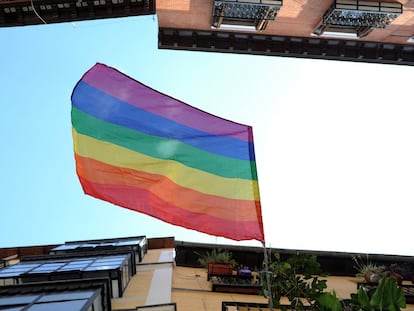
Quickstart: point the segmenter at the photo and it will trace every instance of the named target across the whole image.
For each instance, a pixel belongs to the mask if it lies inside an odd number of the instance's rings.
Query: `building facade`
[[[204,268],[176,266],[175,257],[175,241],[172,237],[147,239],[144,235],[135,237],[67,242],[61,245],[49,245],[30,247],[20,247],[0,249],[1,264],[0,269],[0,310],[15,310],[108,311],[112,310],[125,311],[139,310],[158,311],[191,310],[219,310],[223,301],[236,294],[213,292]],[[264,304],[265,300],[261,295],[239,295],[238,300]]]
[[[157,0],[157,13],[159,21],[159,48],[252,54],[259,55],[310,58],[412,65],[414,60],[414,1],[388,1],[330,0],[286,0],[282,1],[250,0],[237,1],[217,0],[212,1],[192,0]]]
[[[258,55],[310,58],[406,65],[414,65],[414,0],[387,0],[383,1],[347,0],[165,0],[65,0],[60,1],[44,0],[2,0],[0,4],[0,26],[7,27],[96,19],[156,14],[159,21],[158,48],[167,49],[238,53]]]
[[[263,249],[239,246],[210,245],[175,241],[173,237],[148,239],[144,236],[133,237],[65,242],[60,245],[49,245],[0,249],[0,310],[15,311],[19,310],[42,311],[52,310],[73,311],[136,311],[151,311],[230,310],[267,310],[267,301],[261,294],[261,280],[258,274],[244,274],[249,264],[251,271],[262,269]],[[204,252],[218,248],[227,247],[240,265],[238,272],[226,278],[243,278],[243,285],[227,284],[219,284],[213,275],[208,275],[206,269],[197,265],[197,258]],[[335,272],[328,277],[328,289],[336,292],[339,297],[346,298],[357,289],[357,280],[351,272],[339,274]],[[341,265],[345,270],[353,254],[320,252],[311,254],[318,255],[324,268],[332,271]],[[412,258],[391,256],[373,256],[372,260],[380,262],[412,262]],[[286,256],[294,251],[275,249],[271,250]],[[406,279],[405,288],[411,290],[412,284]],[[406,310],[414,310],[414,305],[408,304]],[[337,266],[333,268],[332,261]]]

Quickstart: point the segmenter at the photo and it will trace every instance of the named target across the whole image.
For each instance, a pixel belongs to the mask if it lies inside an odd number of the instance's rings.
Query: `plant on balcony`
[[[212,291],[217,292],[223,292],[245,294],[254,294],[259,295],[261,292],[262,286],[259,279],[256,274],[247,275],[243,275],[237,274],[238,275],[218,276],[214,276],[211,278],[212,284]]]
[[[362,311],[371,311],[375,310],[388,311],[398,311],[406,307],[406,302],[403,290],[397,283],[394,277],[382,277],[377,286],[367,288],[363,286],[359,288],[357,294],[351,294],[351,298],[342,300],[336,297],[335,293],[323,293],[318,299],[319,310],[327,310],[338,311],[347,310],[351,311],[355,310]]]
[[[277,309],[286,310],[291,310],[354,311],[366,311],[383,310],[398,311],[406,307],[406,302],[403,290],[397,283],[395,278],[386,275],[381,278],[379,282],[375,284],[371,283],[367,286],[361,286],[356,293],[352,294],[350,299],[341,299],[336,296],[335,292],[327,292],[327,281],[319,278],[320,276],[324,276],[315,256],[297,253],[285,260],[282,260],[280,254],[275,254],[275,260],[269,264],[269,269],[270,283],[271,289],[269,290],[267,282],[263,282],[263,291],[265,295],[272,295],[273,304]],[[290,304],[286,305],[281,304],[282,297],[287,297]]]
[[[207,268],[208,278],[209,280],[212,275],[233,275],[233,270],[237,264],[235,259],[232,258],[232,254],[225,250],[218,249],[214,249],[210,252],[207,251],[205,254],[200,255],[198,262],[201,266]]]
[[[378,283],[383,276],[385,276],[386,267],[383,265],[378,265],[370,261],[367,256],[366,260],[362,260],[361,256],[355,257],[355,255],[352,259],[354,263],[354,267],[357,271],[356,276],[364,278],[364,280],[368,283]]]
[[[392,277],[396,279],[398,285],[401,285],[404,279],[410,279],[412,275],[412,268],[408,263],[396,264],[398,263],[394,263],[390,265],[389,265],[386,270],[386,275]]]
[[[276,253],[273,260],[269,265],[269,271],[264,273],[269,273],[271,290],[269,290],[267,282],[263,282],[263,292],[267,295],[272,295],[272,300],[276,308],[284,309],[288,307],[281,305],[281,297],[287,297],[290,303],[288,309],[301,310],[307,310],[312,309],[317,310],[317,300],[327,287],[326,280],[322,280],[318,277],[323,275],[320,265],[317,261],[316,256],[298,253],[294,254],[286,260],[282,260],[280,254]]]

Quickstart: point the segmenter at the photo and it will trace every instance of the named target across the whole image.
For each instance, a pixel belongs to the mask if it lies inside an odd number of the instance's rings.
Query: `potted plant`
[[[398,285],[401,285],[404,279],[410,279],[412,268],[408,263],[404,263],[400,264],[398,263],[394,263],[390,265],[386,268],[387,276],[388,276],[392,277],[396,279]]]
[[[255,273],[247,274],[241,273],[231,275],[223,276],[213,276],[211,279],[212,287],[212,291],[215,292],[240,293],[238,294],[252,294],[259,295],[261,292],[262,286],[259,279]],[[242,270],[247,271],[247,268]]]
[[[232,275],[234,269],[236,265],[236,260],[232,258],[232,254],[226,250],[218,249],[213,249],[210,253],[208,250],[205,254],[201,255],[198,261],[201,266],[207,268],[208,281],[213,276]]]
[[[269,268],[270,280],[271,287],[269,290],[267,282],[263,282],[263,292],[265,296],[271,294],[273,303],[276,308],[282,310],[304,310],[309,311],[313,310],[324,311],[341,311],[345,310],[350,311],[356,310],[360,311],[389,310],[398,311],[406,307],[406,302],[403,290],[397,283],[395,279],[386,275],[381,278],[378,283],[371,283],[360,286],[357,293],[351,294],[350,299],[341,299],[336,296],[335,292],[328,292],[327,287],[326,280],[319,279],[323,274],[315,256],[298,253],[282,261],[280,254],[275,254],[275,260],[269,264]],[[282,297],[287,297],[291,305],[284,305],[280,303]],[[379,266],[374,265],[369,268],[374,268]]]
[[[360,256],[356,257],[355,256],[351,258],[354,262],[354,267],[357,271],[356,276],[364,278],[365,282],[370,283],[378,283],[383,276],[385,275],[386,267],[383,265],[378,265],[368,260],[368,255],[366,261],[363,261]]]

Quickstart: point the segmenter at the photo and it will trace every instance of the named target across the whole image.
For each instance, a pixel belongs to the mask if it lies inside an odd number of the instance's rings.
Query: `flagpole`
[[[269,311],[273,311],[273,302],[271,284],[270,280],[269,261],[265,243],[263,240],[264,258],[264,264],[265,268],[266,280],[268,292],[268,305]]]

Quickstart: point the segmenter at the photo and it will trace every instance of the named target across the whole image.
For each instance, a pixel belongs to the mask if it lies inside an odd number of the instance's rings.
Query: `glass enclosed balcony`
[[[109,280],[104,278],[99,279],[77,280],[73,280],[62,282],[33,283],[27,284],[3,286],[0,287],[0,310],[14,310],[43,311],[51,310],[68,311],[80,311],[84,310],[93,311],[111,311],[110,285]]]
[[[54,256],[40,260],[34,260],[26,259],[17,264],[0,269],[0,285],[14,285],[31,283],[36,282],[45,282],[63,280],[83,279],[94,278],[109,278],[111,282],[111,296],[114,298],[121,297],[123,292],[132,276],[136,273],[135,267],[132,262],[132,253],[107,256],[93,256],[61,258]]]
[[[138,237],[133,237],[110,239],[92,240],[76,241],[66,242],[60,246],[56,247],[49,251],[49,255],[54,255],[76,253],[101,252],[107,252],[132,251],[134,254],[134,264],[137,264],[142,261],[143,258],[147,252],[148,247],[147,242],[147,238],[144,236],[136,236]]]

